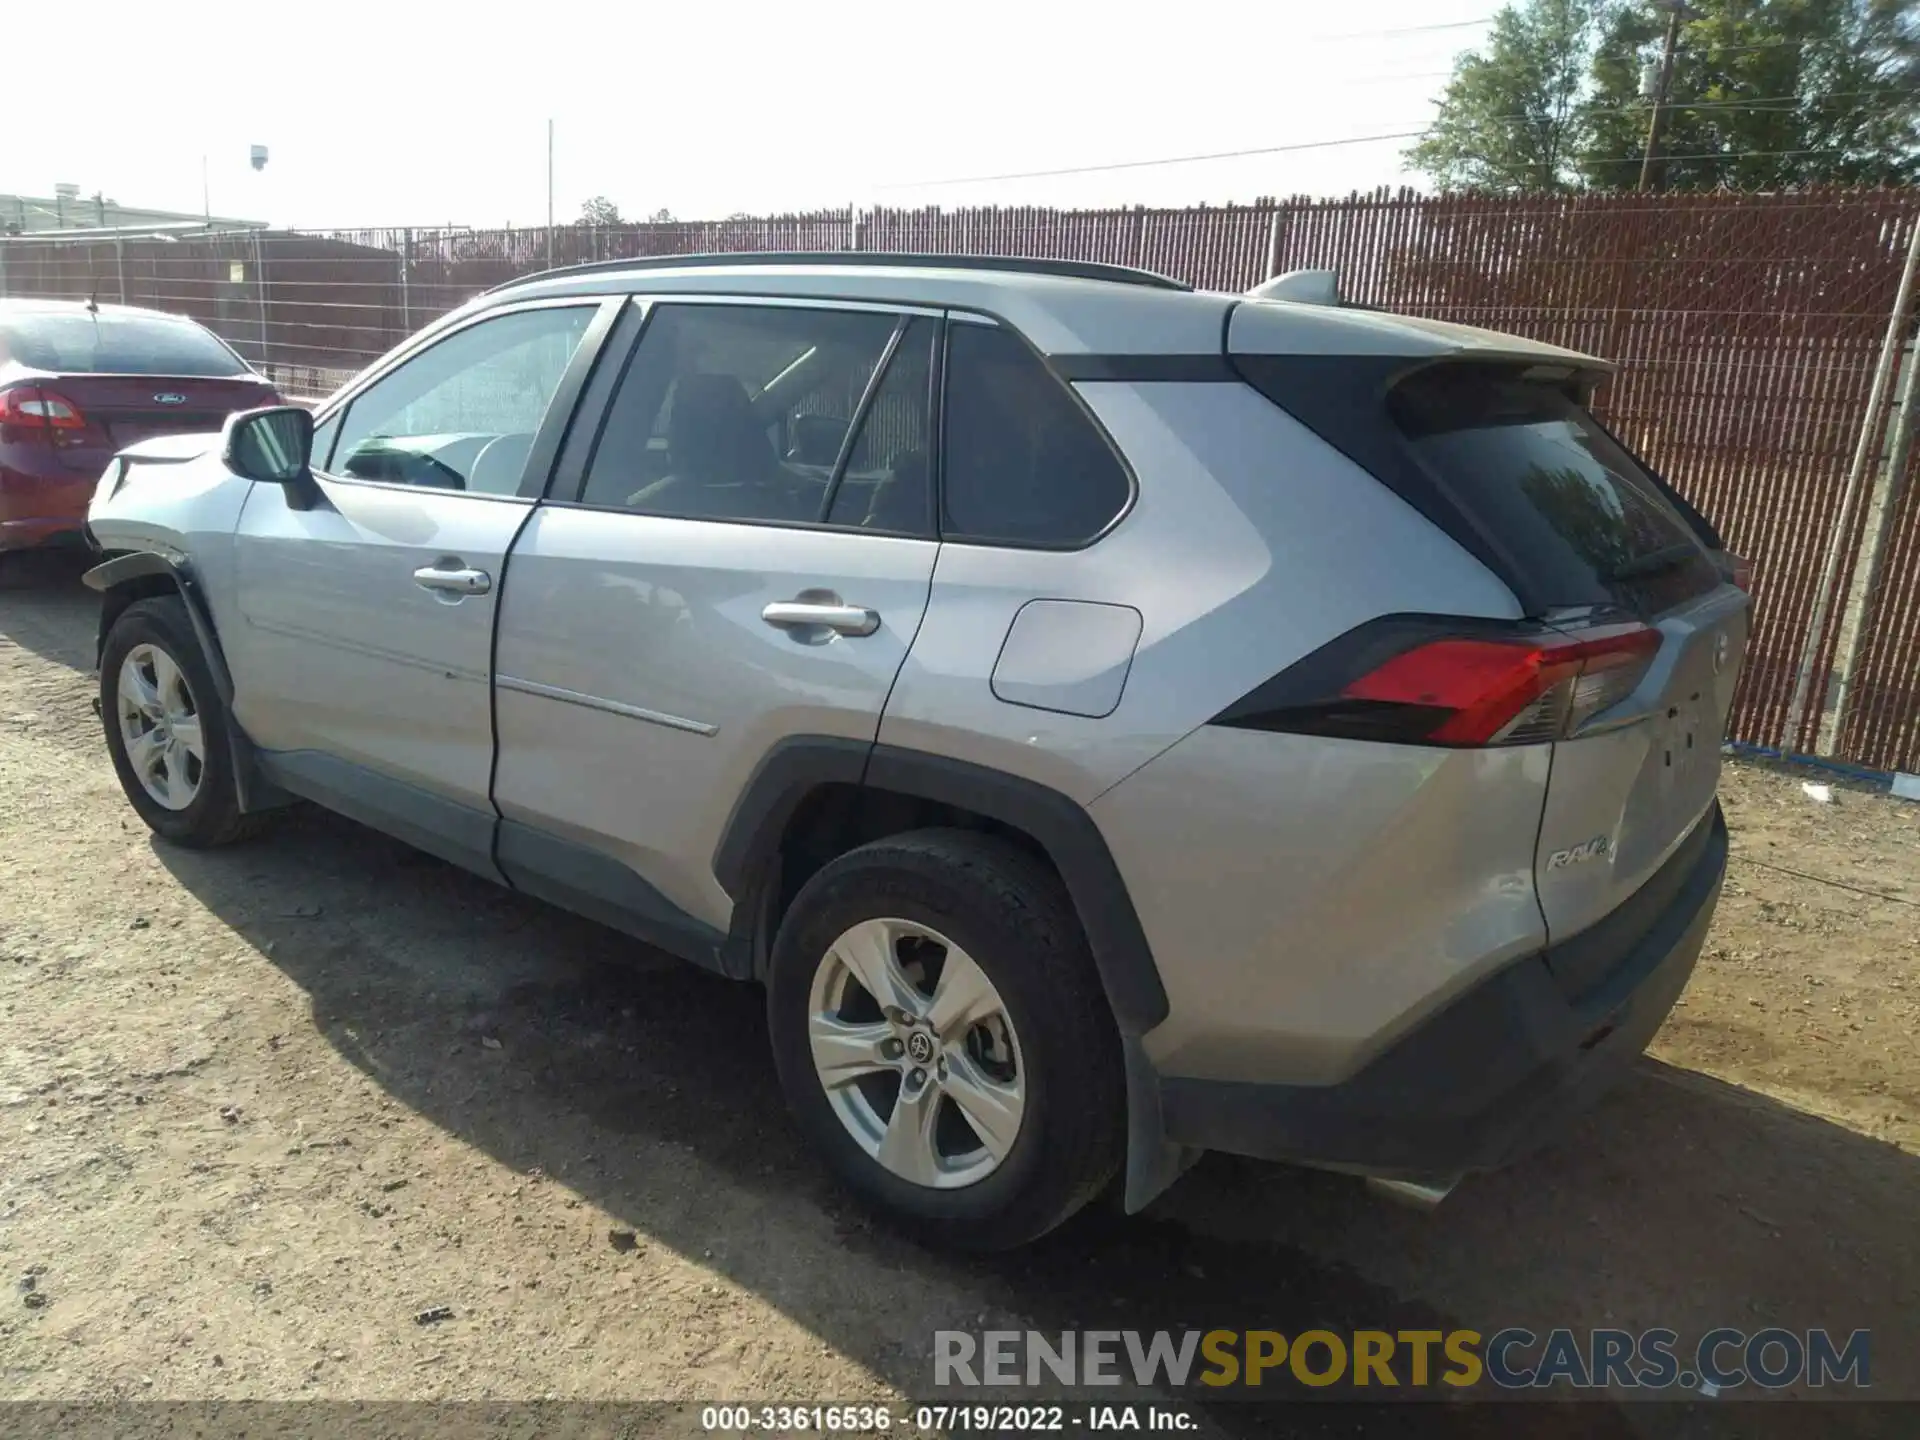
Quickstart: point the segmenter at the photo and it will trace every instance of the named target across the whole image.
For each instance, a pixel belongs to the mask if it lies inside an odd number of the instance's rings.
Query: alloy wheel
[[[129,764],[144,790],[156,803],[173,812],[188,809],[199,792],[206,764],[205,736],[199,709],[185,676],[177,662],[156,644],[144,643],[133,647],[123,659],[116,686],[118,720]]]
[[[808,1006],[809,1043],[815,1069],[836,1117],[862,1149],[889,1172],[913,1184],[952,1190],[977,1183],[1001,1166],[1019,1134],[1026,1106],[1027,1080],[1017,1036],[1003,1000],[981,967],[950,939],[917,922],[877,917],[852,926],[830,945],[815,971]]]

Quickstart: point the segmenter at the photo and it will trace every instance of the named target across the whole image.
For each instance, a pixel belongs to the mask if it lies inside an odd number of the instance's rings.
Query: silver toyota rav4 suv
[[[214,436],[156,438],[117,457],[91,503],[104,737],[131,804],[163,840],[202,847],[239,839],[269,810],[302,797],[738,980],[765,983],[773,1061],[798,1122],[845,1184],[889,1217],[940,1243],[998,1248],[1039,1236],[1117,1180],[1136,1209],[1209,1148],[1333,1168],[1430,1195],[1541,1140],[1642,1051],[1688,979],[1717,898],[1728,848],[1715,781],[1750,617],[1742,573],[1707,524],[1588,413],[1603,361],[1509,336],[1345,307],[1311,274],[1236,296],[1099,264],[947,257],[786,255],[623,262],[548,273],[500,287],[426,329],[318,408],[251,411]]]

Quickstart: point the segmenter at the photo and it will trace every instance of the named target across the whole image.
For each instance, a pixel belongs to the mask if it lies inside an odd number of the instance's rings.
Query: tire
[[[172,843],[195,849],[229,844],[256,832],[262,817],[241,814],[235,781],[230,718],[197,640],[183,601],[175,595],[137,600],[118,617],[103,646],[100,669],[100,710],[108,751],[127,798],[151,830]],[[188,741],[182,739],[156,773],[166,778],[154,782],[184,804],[170,805],[150,791],[130,752],[129,726],[142,723],[171,735],[172,725],[197,719],[200,750],[196,758]],[[128,680],[129,656],[143,677],[158,676],[165,724],[156,726],[152,715],[142,712],[142,721],[129,721],[122,704],[141,711],[143,699]],[[179,681],[171,684],[164,666],[170,664]],[[184,784],[175,781],[175,765]]]
[[[926,830],[885,838],[839,856],[807,881],[781,923],[773,948],[768,987],[770,1037],[783,1090],[798,1123],[845,1185],[876,1214],[930,1245],[973,1251],[1005,1250],[1028,1242],[1060,1224],[1105,1188],[1121,1164],[1125,1129],[1125,1095],[1118,1034],[1073,908],[1058,878],[1028,854],[1001,840],[964,831]],[[843,957],[890,955],[927,1003],[930,1021],[902,1028],[912,997],[888,1020],[868,985],[845,983],[855,970]],[[949,1001],[985,982],[993,995],[959,1014],[989,1016],[943,1028],[942,986],[930,983],[937,964],[939,981],[957,975]],[[829,1087],[814,1052],[818,1025],[832,1045],[847,1042],[845,1072],[861,1078]],[[915,1136],[933,1136],[930,1152],[910,1144],[892,1149],[900,1114],[934,1117]],[[876,1034],[879,1048],[894,1072],[866,1064]],[[1016,1129],[1006,1121],[1013,1094],[1020,1096]],[[922,1097],[913,1111],[899,1110],[908,1094]]]

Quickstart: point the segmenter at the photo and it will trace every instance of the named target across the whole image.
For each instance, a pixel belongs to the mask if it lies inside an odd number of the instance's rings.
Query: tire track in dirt
[[[1098,1209],[1021,1255],[969,1262],[932,1256],[872,1229],[827,1182],[787,1124],[767,1054],[760,995],[661,958],[606,930],[495,888],[343,820],[306,810],[248,848],[201,854],[154,846],[118,795],[89,706],[92,597],[58,586],[0,597],[0,1118],[12,1159],[0,1170],[0,1252],[15,1270],[41,1264],[45,1308],[0,1317],[4,1393],[45,1396],[856,1398],[927,1390],[935,1328],[1387,1328],[1816,1324],[1875,1327],[1877,1388],[1910,1395],[1920,1269],[1909,1224],[1919,1168],[1911,1154],[1732,1085],[1656,1063],[1545,1156],[1506,1174],[1472,1181],[1436,1216],[1384,1208],[1348,1180],[1211,1157],[1141,1218]],[[1227,1434],[1382,1434],[1710,1435],[1744,1412],[1593,1406],[1416,1406],[1375,1413],[1220,1404],[1209,1416]],[[1669,1027],[1662,1054],[1689,1062],[1688,1030]],[[1716,948],[1747,950],[1739,906]],[[1860,1407],[1824,1433],[1874,1433]],[[454,1318],[417,1326],[415,1312],[441,1303]],[[1711,997],[1723,978],[1709,964],[1695,988]],[[1878,931],[1835,930],[1835,950]]]

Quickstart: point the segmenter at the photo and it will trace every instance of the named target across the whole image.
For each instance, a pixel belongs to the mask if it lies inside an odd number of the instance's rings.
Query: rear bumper
[[[86,544],[83,515],[58,516],[0,520],[0,550],[28,549],[51,545],[79,547]]]
[[[1617,913],[1566,944],[1509,966],[1467,993],[1344,1082],[1322,1087],[1162,1078],[1158,1089],[1165,1135],[1176,1144],[1386,1176],[1428,1179],[1493,1168],[1556,1136],[1572,1116],[1596,1099],[1646,1048],[1691,976],[1718,899],[1728,854],[1727,828],[1717,802],[1664,867]]]
[[[43,473],[22,469],[6,458],[0,458],[0,549],[28,548],[50,543],[78,542],[82,537],[82,527],[97,477],[65,470]]]

